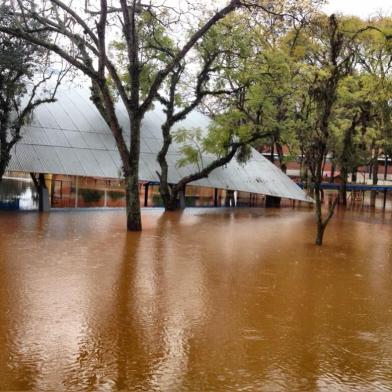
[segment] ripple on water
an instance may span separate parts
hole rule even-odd
[[[327,229],[325,246],[321,249],[312,245],[314,234],[312,211],[247,209],[235,210],[189,210],[182,214],[163,214],[161,209],[143,211],[144,233],[125,233],[123,211],[61,212],[43,216],[35,214],[0,214],[0,390],[86,391],[103,390],[173,391],[177,390],[240,391],[268,390],[279,391],[355,391],[392,390],[392,261],[390,251],[391,225],[388,219],[373,221],[354,212],[336,216]],[[377,232],[369,246],[369,232]]]

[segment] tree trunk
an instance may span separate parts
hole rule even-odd
[[[305,173],[304,166],[304,154],[302,150],[301,151],[300,160],[299,165],[300,163],[299,174],[300,180],[303,184],[305,181],[305,176],[304,171]]]
[[[356,166],[353,170],[351,178],[351,182],[354,183],[358,182],[357,181],[357,172],[358,168]]]
[[[175,211],[179,209],[179,205],[177,195],[178,197],[177,193],[172,193],[167,196],[163,197],[162,197],[164,205],[165,211]]]
[[[174,195],[171,193],[169,184],[167,184],[166,180],[164,184],[162,179],[160,185],[160,192],[163,204],[166,211],[173,211],[177,209],[177,195]]]
[[[6,170],[8,165],[11,158],[9,151],[8,152],[6,147],[5,149],[0,152],[0,182],[1,182]]]
[[[321,201],[321,189],[319,184],[315,184],[314,195],[315,204],[316,212],[316,219],[317,227],[316,242],[315,240],[316,245],[321,246],[323,243],[325,228],[327,226],[325,222],[323,222],[322,204]]]
[[[276,143],[276,148],[278,156],[279,161],[279,165],[282,172],[286,174],[287,170],[287,166],[284,159],[284,155],[283,148],[281,144],[282,143]],[[281,198],[276,196],[272,202],[273,206],[279,208],[281,203]],[[268,200],[268,195],[267,198]]]
[[[347,190],[348,174],[347,170],[343,169],[341,171],[341,176],[342,182],[340,188],[340,201],[342,205],[346,206],[347,204]]]
[[[317,227],[317,232],[315,244],[319,246],[321,246],[323,243],[323,239],[325,228],[325,226],[320,222],[318,222]]]
[[[378,160],[378,156],[379,152],[378,149],[376,149],[375,154],[375,156],[373,160],[372,169],[372,181],[373,185],[377,185],[378,183],[378,171],[379,167]],[[376,201],[377,191],[371,191],[370,204],[371,207],[375,207],[376,203]]]
[[[126,207],[127,223],[127,227],[128,231],[141,231],[141,217],[139,195],[139,191],[138,176],[134,173],[126,176]]]
[[[331,174],[329,181],[330,183],[334,183],[335,171],[335,164],[333,161],[331,164],[331,171],[330,176]]]
[[[142,231],[139,191],[139,174],[140,140],[140,134],[141,120],[134,117],[131,121],[131,139],[130,148],[129,171],[126,175],[126,203],[127,225],[128,231]]]
[[[278,156],[280,169],[281,169],[283,173],[286,173],[287,171],[287,166],[285,162],[283,148],[281,144],[280,143],[276,143],[276,148]]]
[[[178,207],[177,201],[178,195],[183,191],[185,195],[185,188],[187,184],[202,178],[207,178],[210,173],[215,169],[224,165],[231,161],[231,160],[235,155],[240,145],[234,142],[230,150],[225,156],[218,158],[199,171],[182,178],[179,182],[171,187],[168,194],[164,192],[163,199],[164,197],[170,210],[177,209]],[[228,190],[227,192],[234,195],[234,191]],[[162,182],[163,176],[158,174],[161,178]],[[233,200],[233,206],[234,204],[234,198]]]
[[[321,246],[323,242],[323,238],[325,230],[329,222],[333,215],[338,201],[338,197],[337,196],[331,205],[330,205],[328,213],[325,219],[323,219],[322,208],[322,204],[320,196],[321,190],[320,186],[321,182],[315,184],[315,190],[314,194],[316,211],[317,231],[315,245]]]
[[[157,156],[157,160],[160,166],[161,170],[158,174],[160,182],[159,189],[162,200],[166,211],[173,211],[177,209],[177,195],[173,195],[173,189],[171,189],[168,180],[168,164],[166,158],[167,153],[170,146],[172,142],[172,138],[170,134],[170,130],[172,125],[170,117],[162,126],[163,145]]]
[[[166,211],[173,211],[178,210],[180,206],[178,201],[179,191],[178,191],[176,186],[172,186],[172,188],[167,182],[167,176],[161,176],[160,181],[160,192],[165,210]]]
[[[181,209],[185,209],[186,205],[185,204],[186,199],[185,198],[185,191],[186,185],[183,185],[182,188],[175,185],[170,188],[169,186],[170,191],[167,193],[162,193],[162,191],[161,190],[161,195],[163,202],[165,210],[166,211],[175,211]]]
[[[387,179],[388,173],[388,155],[385,154],[384,165],[384,181],[388,180]]]
[[[273,141],[270,147],[270,154],[269,159],[273,164],[275,159],[274,156],[274,149],[275,145]]]
[[[1,183],[6,170],[7,165],[5,165],[0,162],[0,183]]]
[[[322,214],[322,207],[320,190],[320,186],[316,184],[315,189],[314,195],[315,201],[316,216],[317,230],[315,245],[321,246],[323,242],[323,238],[325,227],[323,223]]]

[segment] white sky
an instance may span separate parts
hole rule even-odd
[[[327,5],[323,7],[324,12],[328,14],[337,13],[342,13],[348,15],[354,15],[366,18],[370,16],[374,16],[381,10],[383,14],[392,15],[392,0],[329,0]]]

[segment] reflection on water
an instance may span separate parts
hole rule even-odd
[[[6,206],[10,204],[14,205],[16,201],[18,201],[16,205],[19,208],[16,209],[26,210],[30,210],[38,208],[38,197],[35,190],[33,183],[30,179],[22,178],[9,178],[4,177],[0,183],[0,209],[2,204]]]
[[[230,390],[367,391],[392,389],[392,295],[391,216],[377,213],[341,212],[327,229],[325,246],[317,248],[312,244],[314,233],[313,212],[304,210],[194,210],[164,215],[161,210],[144,210],[143,217],[145,230],[140,234],[126,234],[123,211],[57,212],[49,215],[4,213],[0,214],[0,390],[66,390],[225,391]]]

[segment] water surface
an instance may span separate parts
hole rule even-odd
[[[390,215],[371,212],[341,212],[328,226],[325,245],[320,249],[313,245],[314,227],[313,212],[308,210],[216,209],[190,209],[182,213],[163,214],[160,209],[143,211],[144,232],[140,234],[126,234],[123,211],[90,211],[39,213],[0,213],[0,390],[81,391],[137,390],[144,391],[391,391],[392,385],[392,228]]]

